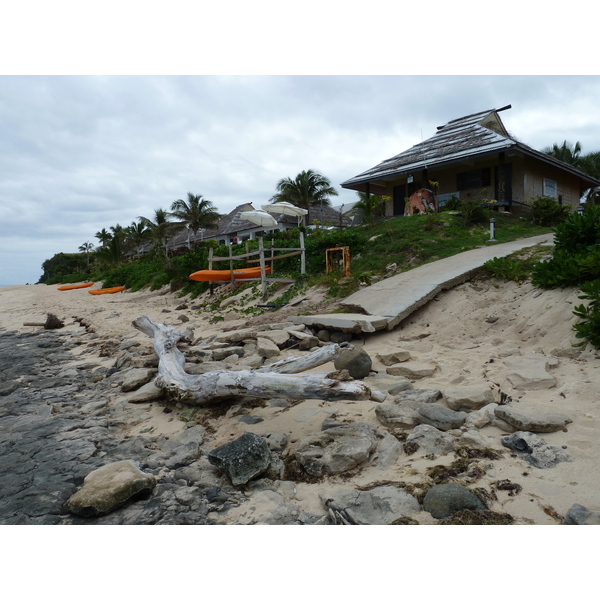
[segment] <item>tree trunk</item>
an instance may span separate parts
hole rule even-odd
[[[333,360],[342,349],[338,344],[330,344],[302,357],[287,358],[268,366],[256,369],[239,371],[219,370],[200,375],[192,375],[185,372],[185,357],[177,347],[178,342],[191,343],[193,332],[188,329],[183,331],[171,326],[152,322],[146,315],[132,321],[134,327],[153,338],[154,347],[159,359],[158,375],[154,383],[159,387],[164,388],[172,398],[182,402],[203,405],[234,397],[257,397],[270,398],[342,400],[371,400],[383,403],[387,394],[371,388],[361,381],[335,379],[339,373],[296,375],[301,372]]]

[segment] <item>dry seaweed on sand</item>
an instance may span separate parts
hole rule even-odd
[[[473,462],[483,459],[495,460],[500,458],[502,454],[494,450],[485,448],[473,448],[465,447],[459,449],[454,453],[459,457],[449,465],[438,465],[428,468],[426,471],[427,476],[430,477],[435,484],[440,484],[461,476],[465,476],[473,480],[477,480],[485,475],[485,470]]]
[[[477,511],[473,511],[465,509],[454,513],[450,516],[440,520],[438,523],[441,525],[509,525],[514,523],[514,518],[510,515],[506,513],[500,513],[488,510]]]

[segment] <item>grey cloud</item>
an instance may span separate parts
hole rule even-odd
[[[141,215],[152,216],[154,209],[166,207],[189,191],[206,196],[224,214],[243,202],[264,203],[273,195],[277,181],[309,167],[321,171],[338,188],[340,203],[354,201],[355,193],[339,189],[339,183],[434,134],[436,126],[469,113],[512,103],[513,109],[502,114],[506,126],[525,143],[538,148],[566,139],[582,142],[585,151],[600,150],[600,130],[593,107],[599,104],[600,77],[388,76],[261,76],[251,77],[159,76],[9,77],[0,77],[0,197],[4,213],[0,223],[0,284],[38,280],[41,263],[58,251],[73,252],[85,241],[95,241],[94,232],[117,224],[128,225]]]

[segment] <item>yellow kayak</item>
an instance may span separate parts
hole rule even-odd
[[[119,292],[125,290],[125,286],[118,286],[116,287],[108,288],[93,290],[89,290],[88,294],[96,295],[111,294]]]
[[[87,283],[78,284],[70,285],[64,285],[57,288],[60,291],[65,291],[90,287],[94,285],[94,282],[91,282]]]
[[[189,278],[196,281],[230,281],[232,270],[201,270],[190,275]],[[233,278],[237,280],[241,279],[260,278],[261,274],[260,267],[249,267],[251,268],[233,269]],[[270,273],[270,267],[265,267],[266,274]]]

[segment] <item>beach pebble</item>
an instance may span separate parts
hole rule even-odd
[[[455,443],[455,438],[448,433],[441,431],[435,427],[427,424],[422,424],[415,427],[411,433],[407,437],[406,443],[416,444],[420,452],[437,456],[443,455],[453,451]]]
[[[563,414],[542,410],[528,410],[515,406],[505,405],[496,407],[494,413],[496,417],[505,421],[520,431],[527,431],[537,433],[547,433],[557,431],[564,429],[566,425],[572,422],[570,418]]]
[[[66,506],[70,512],[83,517],[93,517],[109,513],[143,491],[151,490],[156,484],[156,480],[152,475],[142,472],[133,460],[125,460],[106,465],[90,473],[85,477],[83,487],[68,499]]]
[[[353,379],[362,379],[368,376],[372,367],[372,361],[367,352],[360,348],[355,348],[351,349],[343,349],[334,361],[334,365],[337,370],[346,369]]]
[[[480,511],[485,509],[483,503],[471,492],[463,486],[455,483],[445,483],[436,485],[429,489],[423,500],[423,509],[429,512],[434,518],[439,519],[445,518],[458,511],[463,510]]]
[[[210,463],[225,471],[234,486],[243,485],[252,479],[261,475],[268,469],[271,461],[271,452],[265,439],[258,435],[248,432],[235,440],[208,451],[207,456]]]
[[[295,449],[295,456],[297,460],[309,474],[319,477],[326,474],[342,473],[366,462],[377,446],[377,438],[372,427],[362,424],[353,424],[331,428],[321,432],[310,434],[299,439]]]

